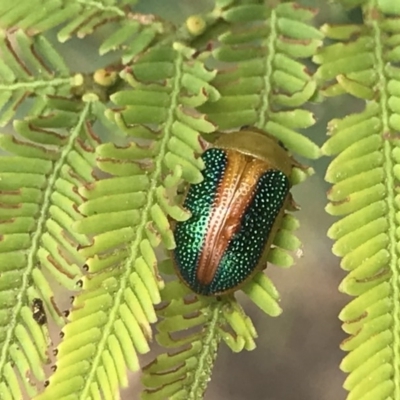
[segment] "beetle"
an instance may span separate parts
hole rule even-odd
[[[34,298],[32,302],[32,316],[35,321],[40,325],[44,325],[47,321],[46,313],[45,312],[43,302],[42,300],[38,298]]]
[[[185,195],[183,205],[191,214],[189,220],[175,223],[174,232],[176,246],[172,253],[173,263],[179,279],[195,293],[207,296],[217,296],[229,294],[239,289],[266,265],[267,256],[286,209],[292,204],[290,176],[296,162],[281,143],[273,136],[259,129],[247,127],[239,131],[221,135],[201,156],[205,165],[202,182],[190,185]]]

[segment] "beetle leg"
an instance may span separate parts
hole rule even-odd
[[[307,171],[309,168],[309,167],[301,163],[292,157],[291,158],[292,162],[292,166],[295,168],[297,168],[303,171]]]
[[[201,136],[199,134],[199,142],[202,149],[204,151],[210,148],[211,146],[212,148],[212,143],[211,145],[210,140],[206,140]]]
[[[287,203],[286,209],[289,211],[296,211],[300,210],[300,206],[295,202],[291,193],[289,193]]]

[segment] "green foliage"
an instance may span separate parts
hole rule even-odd
[[[342,282],[339,289],[355,298],[340,313],[344,331],[351,336],[341,344],[341,348],[349,353],[342,362],[341,369],[349,374],[343,386],[350,392],[348,399],[377,399],[399,398],[399,355],[398,346],[400,328],[398,315],[399,299],[398,293],[399,237],[399,204],[398,188],[400,153],[398,133],[400,129],[400,68],[394,64],[400,62],[400,10],[395,2],[384,1],[375,3],[363,1],[364,19],[361,25],[336,26],[324,25],[322,29],[326,36],[338,41],[320,50],[313,60],[321,65],[316,74],[317,78],[327,82],[324,91],[327,96],[348,93],[367,102],[363,111],[329,123],[330,138],[323,147],[324,154],[335,156],[327,171],[326,180],[334,184],[328,195],[330,202],[326,209],[330,214],[342,217],[330,229],[328,234],[335,242],[333,252],[342,258],[341,267],[349,272]],[[356,2],[345,2],[350,6]]]
[[[213,83],[221,94],[221,99],[215,104],[208,104],[201,108],[222,129],[229,129],[245,125],[254,125],[271,133],[285,142],[289,149],[309,158],[316,158],[320,155],[319,150],[312,142],[294,131],[309,127],[315,123],[314,117],[311,112],[297,108],[313,97],[316,89],[316,83],[300,59],[310,57],[322,43],[322,33],[306,23],[315,15],[314,11],[296,6],[292,3],[282,3],[272,10],[259,3],[234,6],[222,12],[221,16],[229,25],[229,29],[218,38],[221,44],[213,53],[216,59],[227,64],[227,68],[223,69]]]
[[[142,395],[143,399],[155,399],[174,398],[197,399],[203,396],[212,372],[213,363],[216,356],[219,343],[222,339],[234,352],[254,349],[257,333],[250,319],[232,296],[218,299],[201,296],[194,296],[189,289],[176,279],[168,282],[162,292],[162,305],[157,307],[157,314],[160,319],[157,325],[158,333],[155,340],[164,348],[175,350],[171,353],[164,353],[143,369],[143,383],[147,388]],[[251,298],[267,313],[272,316],[278,316],[282,311],[278,304],[279,295],[273,284],[263,273],[259,273],[254,280],[244,288],[244,292]],[[160,265],[160,270],[166,274],[173,274],[173,268],[169,261]]]
[[[121,23],[119,28],[103,42],[99,49],[100,55],[105,54],[110,51],[119,49],[123,50],[122,62],[126,64],[130,61],[137,55],[144,51],[157,37],[164,29],[163,24],[150,17],[147,19],[143,17],[140,19],[126,19]]]
[[[69,229],[72,223],[81,218],[77,208],[82,202],[76,188],[84,183],[93,181],[94,149],[97,141],[87,120],[90,110],[90,105],[68,98],[48,96],[43,108],[52,111],[38,117],[33,116],[13,123],[17,136],[0,135],[0,147],[11,155],[0,158],[0,225],[1,237],[0,254],[2,267],[0,291],[1,305],[1,327],[0,331],[1,353],[0,363],[1,375],[5,378],[0,383],[2,398],[22,398],[19,379],[30,397],[36,395],[36,389],[26,376],[30,375],[41,381],[45,378],[42,363],[49,363],[47,349],[49,338],[47,328],[40,328],[32,316],[31,304],[34,298],[43,298],[46,310],[58,325],[63,325],[64,321],[56,305],[49,281],[54,280],[73,291],[77,289],[77,281],[82,275],[80,266],[84,260],[77,251],[77,247],[88,245],[87,237]]]
[[[0,2],[0,26],[2,29],[19,28],[32,34],[35,34],[47,31],[62,24],[65,24],[62,29],[58,31],[58,37],[59,41],[63,42],[67,40],[73,35],[81,38],[91,33],[98,27],[108,22],[121,20],[125,20],[130,12],[129,3],[136,3],[136,0],[125,0],[121,1],[115,0],[84,1],[74,0],[63,1],[59,0],[28,0],[30,1],[8,2]]]
[[[158,334],[156,336],[158,343],[165,348],[179,349],[173,353],[167,353],[160,356],[152,363],[144,368],[143,384],[149,388],[142,395],[143,399],[178,397],[190,399],[201,398],[207,386],[208,379],[211,373],[219,342],[221,327],[221,316],[224,303],[216,302],[209,298],[193,296],[188,289],[176,280],[168,283],[162,293],[164,305],[158,308],[158,315],[163,318],[157,325]]]
[[[29,308],[34,298],[44,299],[46,313],[61,326],[65,323],[56,305],[50,282],[53,278],[69,290],[81,290],[74,299],[57,353],[56,370],[38,399],[100,398],[112,399],[119,388],[128,385],[127,370],[139,370],[139,355],[149,351],[152,338],[151,324],[159,319],[157,340],[162,346],[176,348],[176,356],[162,355],[144,372],[145,398],[161,398],[166,395],[196,398],[204,394],[221,339],[234,351],[255,349],[256,332],[251,322],[233,296],[219,300],[194,297],[176,278],[165,284],[157,266],[156,250],[161,246],[168,250],[175,248],[171,220],[183,221],[191,216],[178,204],[176,193],[182,183],[196,183],[202,180],[203,161],[199,158],[205,143],[201,137],[220,129],[236,128],[249,123],[270,130],[294,152],[314,159],[320,154],[317,147],[294,130],[310,126],[315,121],[310,112],[298,108],[315,94],[316,85],[297,58],[310,56],[320,43],[321,33],[303,23],[313,16],[312,11],[289,4],[270,10],[257,0],[242,6],[240,2],[219,2],[209,14],[189,19],[187,25],[177,29],[150,16],[127,18],[130,8],[117,3],[71,2],[50,18],[42,13],[32,16],[22,4],[13,10],[2,4],[0,23],[4,28],[19,27],[14,33],[3,34],[3,125],[11,119],[18,105],[29,95],[34,100],[26,118],[14,122],[15,136],[2,135],[1,148],[16,156],[3,157],[1,181],[1,229],[4,259],[2,293],[2,347],[0,391],[2,398],[21,398],[19,378],[30,397],[36,396],[35,383],[24,378],[31,373],[39,382],[45,379],[43,364],[49,362],[46,350],[49,345],[47,326],[38,326]],[[41,32],[64,22],[57,39],[64,41],[73,34],[81,37],[109,19],[120,20],[119,28],[100,45],[100,54],[122,49],[121,63],[90,75],[72,74]],[[280,314],[279,295],[273,284],[262,272],[242,290],[263,310],[272,317]],[[275,240],[270,261],[285,268],[294,262],[287,252],[297,250],[300,244],[292,233],[299,225],[288,213]],[[234,66],[229,70],[211,70],[205,63],[211,54],[201,44],[208,32],[219,32],[222,46],[212,54],[218,59]],[[101,143],[93,131],[95,121],[119,135],[115,143]],[[292,183],[301,182],[312,170],[299,168],[294,171]],[[56,1],[46,1],[48,10],[55,11]],[[298,33],[290,31],[287,23],[297,23]],[[239,47],[239,56],[232,57],[234,47]],[[113,107],[106,106],[109,94]],[[181,335],[179,340],[172,339],[176,332]],[[187,336],[187,327],[195,330]],[[266,48],[274,49],[270,56]]]
[[[141,143],[131,141],[122,147],[107,142],[97,147],[97,165],[103,171],[113,176],[82,188],[79,192],[86,201],[79,209],[86,217],[75,225],[77,233],[93,235],[92,244],[81,249],[80,255],[85,258],[88,272],[83,283],[84,292],[76,298],[70,317],[71,322],[64,330],[65,337],[58,350],[58,369],[51,378],[49,387],[40,398],[59,398],[70,395],[85,397],[91,395],[115,393],[119,386],[127,386],[127,367],[132,370],[139,370],[139,361],[136,354],[149,351],[148,341],[152,338],[150,324],[157,321],[153,306],[161,301],[159,291],[164,285],[158,273],[154,249],[162,243],[166,249],[173,249],[175,244],[168,217],[183,221],[189,214],[173,202],[172,196],[181,177],[190,182],[198,182],[201,178],[202,161],[195,156],[201,151],[198,132],[212,131],[215,127],[200,115],[190,115],[190,106],[204,101],[207,96],[218,98],[218,92],[207,83],[216,74],[205,69],[203,64],[191,58],[193,51],[188,48],[176,45],[176,49],[169,47],[154,47],[144,54],[122,77],[131,87],[110,96],[118,108],[109,110],[107,114],[127,136],[142,139]],[[75,366],[72,370],[69,363],[63,363],[63,357],[68,357],[76,348]],[[83,344],[86,351],[79,350]]]
[[[46,108],[47,100],[45,95],[53,95],[64,96],[68,95],[70,84],[69,71],[60,55],[55,51],[47,40],[42,36],[29,37],[23,30],[18,30],[11,36],[0,30],[0,52],[1,56],[0,63],[0,127],[4,126],[14,117],[15,113],[22,104],[26,104],[31,93],[36,93],[28,111],[28,115],[40,115]]]
[[[341,345],[348,353],[341,366],[349,375],[345,383],[350,399],[400,399],[399,352],[398,287],[399,198],[400,67],[400,8],[395,0],[342,0],[344,7],[362,6],[364,20],[360,24],[312,26],[316,11],[294,3],[253,0],[216,0],[211,12],[193,16],[178,28],[154,16],[135,13],[134,1],[23,0],[17,4],[0,3],[0,123],[3,127],[20,112],[22,118],[13,121],[14,135],[1,134],[0,146],[6,153],[0,160],[0,399],[21,399],[24,392],[37,399],[115,399],[120,388],[128,385],[127,372],[140,370],[140,355],[149,352],[155,324],[158,345],[174,352],[161,354],[143,370],[143,399],[197,399],[204,396],[221,341],[235,352],[255,349],[257,332],[235,297],[209,298],[194,295],[176,277],[167,253],[164,263],[158,263],[163,251],[174,249],[173,223],[191,217],[181,206],[180,192],[203,179],[201,153],[218,131],[228,131],[248,124],[267,131],[282,141],[293,157],[318,158],[322,151],[300,132],[316,123],[308,103],[347,93],[367,103],[362,112],[329,122],[330,138],[323,147],[324,155],[335,156],[325,178],[332,183],[327,211],[342,218],[331,227],[328,235],[336,241],[333,252],[342,258],[342,267],[349,272],[339,290],[356,297],[341,313],[344,330],[352,336]],[[83,37],[103,25],[114,30],[99,45],[100,55],[116,50],[117,62],[88,74],[72,73],[44,34],[55,27],[60,43],[74,36]],[[300,224],[289,209],[275,238],[267,261],[282,268],[290,267],[301,243],[293,234]],[[46,379],[44,365],[50,362],[48,325],[39,325],[32,313],[32,302],[38,298],[44,302],[47,319],[63,328],[63,339],[57,347],[56,371],[51,375],[48,386],[39,395],[37,385]],[[242,291],[270,317],[281,314],[278,289],[262,271]],[[76,294],[65,321],[56,303],[53,282]],[[313,172],[297,163],[290,181],[299,184]],[[319,67],[314,76],[309,67],[311,58]],[[98,130],[105,129],[109,137],[99,140]],[[332,41],[324,46],[324,36]]]

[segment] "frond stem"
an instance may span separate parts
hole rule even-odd
[[[396,220],[395,197],[394,187],[396,186],[393,177],[393,172],[392,150],[390,141],[384,140],[384,160],[386,179],[385,178],[387,196],[386,197],[388,212],[389,238],[390,267],[392,275],[390,280],[393,300],[392,309],[392,316],[393,324],[392,328],[393,336],[393,364],[394,374],[393,381],[395,384],[393,398],[400,398],[400,344],[398,331],[400,333],[400,308],[399,303],[400,293],[398,283],[400,278],[397,265],[398,264],[396,247],[397,243],[396,236]],[[371,26],[375,43],[375,64],[378,77],[378,86],[380,89],[380,96],[379,103],[381,112],[382,128],[382,133],[387,134],[391,129],[389,123],[389,115],[387,107],[388,102],[387,83],[387,78],[385,74],[385,62],[382,57],[384,50],[382,40],[382,33],[379,24],[379,20],[373,17],[376,15],[378,6],[376,1],[365,10],[366,22]]]
[[[80,0],[76,1],[81,4],[82,4],[83,7],[90,7],[94,9],[97,9],[102,12],[106,12],[112,14],[122,17],[123,17],[127,14],[118,7],[112,6],[105,6],[102,2],[98,1],[88,0]]]
[[[51,87],[66,85],[71,85],[71,78],[58,78],[56,79],[44,80],[37,80],[22,82],[18,82],[10,84],[0,84],[0,91],[15,91],[21,89],[34,91],[39,88],[53,86]]]
[[[219,301],[211,308],[211,317],[209,322],[205,328],[206,332],[203,339],[202,348],[194,374],[193,382],[188,393],[188,400],[198,400],[200,395],[203,395],[207,387],[208,382],[209,382],[212,370],[212,365],[214,361],[218,345],[220,340],[220,336],[217,331],[217,328],[223,302]]]
[[[272,73],[274,69],[272,64],[275,56],[275,50],[276,28],[277,18],[276,14],[274,10],[272,10],[269,23],[270,27],[270,33],[269,33],[266,45],[267,49],[267,53],[264,64],[265,66],[265,73],[263,74],[264,86],[263,90],[264,94],[261,98],[261,102],[258,120],[256,126],[261,129],[264,129],[265,127],[268,112],[270,108],[270,96],[272,89],[271,81],[272,77]]]

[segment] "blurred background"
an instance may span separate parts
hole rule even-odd
[[[221,345],[210,385],[205,397],[208,400],[344,400],[347,394],[341,387],[346,376],[338,369],[344,354],[338,347],[346,335],[342,332],[338,315],[342,307],[349,301],[349,297],[338,292],[338,286],[344,275],[339,266],[339,259],[331,254],[332,243],[325,234],[335,219],[325,213],[327,184],[323,179],[330,159],[323,158],[314,162],[299,160],[312,166],[315,170],[315,175],[293,190],[294,198],[302,209],[295,215],[300,219],[301,227],[297,234],[303,244],[303,255],[290,270],[269,266],[267,272],[281,294],[281,305],[284,311],[280,317],[272,318],[267,316],[243,296],[238,295],[246,311],[251,317],[258,332],[257,347],[254,351],[234,354],[225,345]],[[61,52],[73,72],[89,72],[106,65],[116,59],[116,55],[98,56],[98,44],[112,31],[106,26],[84,40],[74,38],[63,44],[58,43],[55,34],[50,38],[57,49]],[[157,14],[178,24],[184,22],[189,15],[203,12],[212,9],[213,0],[139,0],[138,12]],[[359,110],[361,105],[358,101],[344,97],[309,106],[316,116],[318,123],[304,133],[321,146],[326,138],[326,125],[329,120]],[[320,12],[315,20],[316,27],[326,22],[345,22],[358,20],[361,16],[356,13],[347,14],[337,5],[331,4],[326,1],[310,0],[299,2],[303,5],[319,8]],[[141,388],[138,374],[132,374],[130,387],[122,392],[123,400],[138,399]],[[153,359],[156,352],[142,358],[142,366]],[[69,304],[66,300],[63,304],[67,309]],[[309,70],[316,69],[309,63]],[[59,340],[55,332],[55,343]]]

